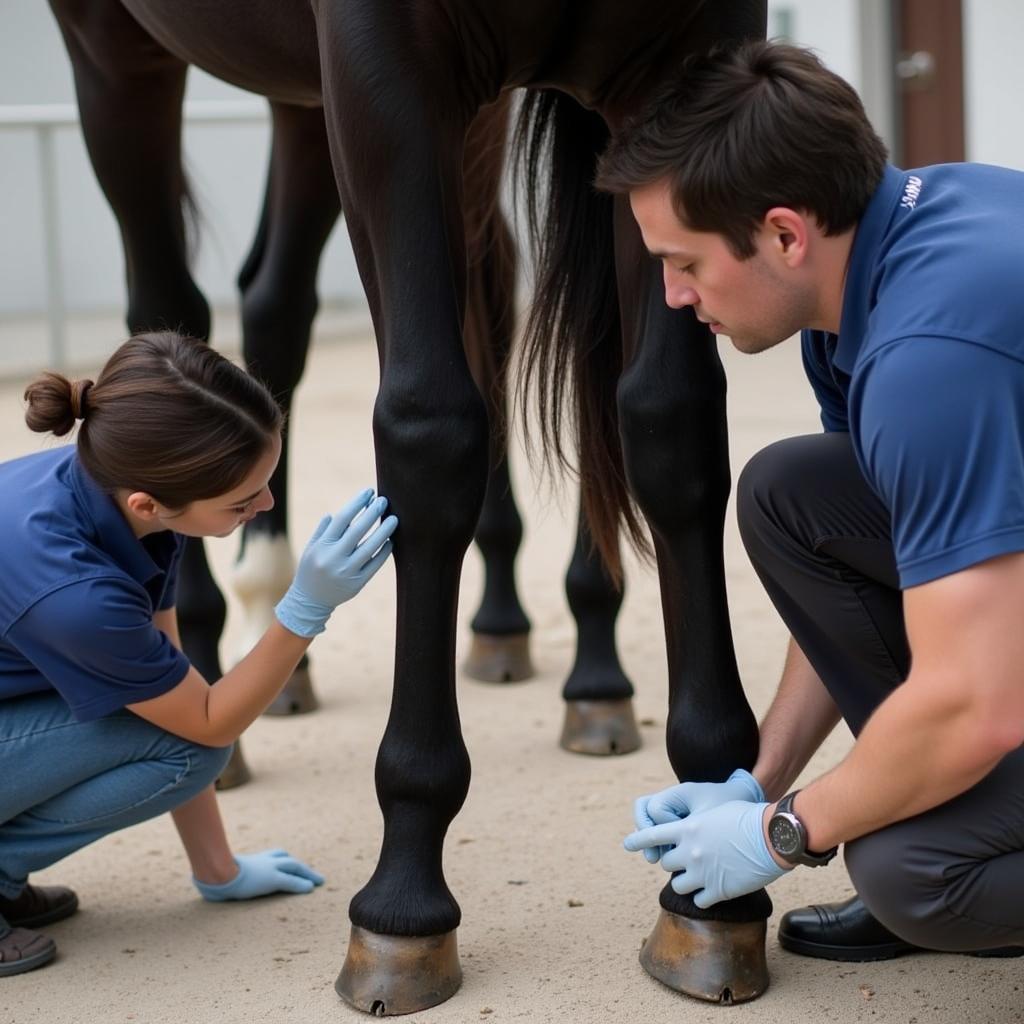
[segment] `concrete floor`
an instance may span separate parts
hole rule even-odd
[[[446,842],[446,876],[464,911],[459,937],[465,981],[448,1003],[407,1018],[420,1024],[528,1021],[814,1022],[929,1024],[1007,1024],[1024,1020],[1023,963],[929,954],[881,964],[836,964],[800,959],[779,950],[770,921],[768,947],[772,986],[760,1000],[729,1009],[697,1003],[654,983],[638,966],[637,949],[654,921],[664,872],[621,850],[634,796],[672,782],[662,743],[666,701],[664,643],[654,573],[631,562],[618,635],[623,663],[637,687],[636,715],[646,721],[642,751],[616,759],[582,758],[559,751],[560,687],[573,656],[574,634],[559,582],[570,551],[576,495],[539,484],[518,451],[513,466],[527,530],[519,571],[521,589],[534,625],[535,680],[498,688],[459,678],[462,723],[475,771],[470,795]],[[328,883],[308,896],[278,896],[247,904],[212,905],[198,899],[169,819],[156,820],[96,844],[36,877],[39,882],[71,884],[80,893],[82,912],[48,930],[59,942],[59,959],[41,971],[0,981],[0,1024],[58,1024],[267,1021],[282,1024],[363,1020],[332,991],[348,937],[347,902],[372,872],[382,825],[373,790],[373,760],[388,712],[394,621],[393,573],[386,568],[359,599],[341,609],[312,650],[313,671],[323,708],[311,716],[257,721],[243,741],[256,780],[221,797],[232,841],[238,852],[283,846],[322,870]],[[374,477],[369,421],[377,373],[373,345],[365,335],[334,344],[324,335],[314,349],[293,418],[293,545],[299,548],[321,515]],[[818,429],[794,342],[756,358],[738,356],[723,338],[721,346],[730,377],[730,419],[734,474],[755,450],[778,437]],[[739,665],[751,703],[760,715],[768,703],[781,665],[785,633],[740,549],[731,509],[726,536],[727,573]],[[796,870],[771,888],[778,913],[809,901],[844,898],[851,890],[840,860],[824,871]],[[0,389],[0,459],[47,445],[21,425],[21,379]],[[466,559],[459,637],[463,650],[480,588],[480,562],[475,552]],[[811,776],[840,759],[851,741],[841,726],[808,769]],[[237,544],[232,540],[211,544],[215,572],[227,581]],[[238,634],[237,606],[233,604],[225,651]]]

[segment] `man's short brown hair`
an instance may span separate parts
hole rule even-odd
[[[856,225],[883,175],[888,150],[871,126],[855,90],[808,50],[785,44],[760,41],[689,58],[651,105],[612,139],[598,163],[597,188],[619,195],[667,179],[677,217],[690,229],[722,234],[739,259],[754,253],[753,236],[769,208],[783,206],[812,213],[827,235],[836,235]]]

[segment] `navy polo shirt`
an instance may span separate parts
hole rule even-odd
[[[190,662],[153,623],[154,610],[174,607],[176,575],[184,538],[168,530],[137,538],[113,500],[88,476],[78,459],[75,444],[0,463],[0,700],[37,691],[57,690],[79,721],[96,719],[128,704],[160,696],[184,680]]]
[[[922,584],[1002,554],[1024,550],[1024,173],[978,164],[950,164],[905,171],[889,166],[856,231],[846,279],[839,335],[808,330],[801,335],[804,364],[820,405],[823,426],[830,431],[848,431],[863,474],[890,512],[901,587]]]

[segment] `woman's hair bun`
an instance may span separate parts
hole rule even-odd
[[[57,436],[62,436],[73,430],[76,419],[83,419],[87,411],[87,394],[94,381],[87,379],[82,379],[73,382],[61,374],[46,370],[28,385],[24,393],[24,398],[28,405],[25,416],[29,429],[39,433],[51,432]]]

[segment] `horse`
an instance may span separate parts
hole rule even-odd
[[[508,272],[500,257],[487,272],[471,273],[481,237],[490,256],[507,244],[492,201],[482,223],[472,222],[477,199],[496,194],[496,161],[482,160],[479,139],[514,88],[526,90],[516,134],[539,261],[523,356],[527,383],[540,398],[542,437],[554,462],[567,461],[564,421],[573,427],[584,528],[579,544],[614,584],[620,579],[619,532],[656,554],[666,632],[670,696],[665,743],[679,778],[718,780],[757,757],[757,726],[739,682],[726,603],[721,536],[729,488],[723,372],[712,338],[691,312],[665,306],[659,265],[648,257],[626,201],[596,193],[591,186],[596,159],[614,132],[646,103],[685,55],[765,35],[765,0],[677,1],[412,0],[387,6],[376,0],[254,0],[243,8],[188,0],[51,0],[71,58],[84,134],[95,171],[121,226],[129,283],[129,326],[161,317],[206,338],[209,310],[188,272],[182,211],[181,102],[189,63],[270,99],[277,138],[311,132],[287,180],[271,166],[269,201],[317,180],[316,201],[275,241],[269,218],[265,254],[244,284],[243,315],[269,338],[254,366],[275,385],[301,369],[287,354],[290,339],[307,337],[315,308],[315,258],[341,206],[378,338],[381,376],[372,418],[379,483],[403,525],[395,541],[397,624],[392,705],[374,774],[385,826],[377,867],[350,904],[351,939],[335,988],[350,1005],[379,1015],[414,1012],[450,998],[462,981],[455,936],[462,912],[441,870],[444,836],[469,791],[470,764],[460,731],[454,681],[455,620],[461,559],[480,527],[494,451],[494,405],[475,377],[464,339],[474,330],[471,291]],[[657,923],[640,953],[645,970],[675,989],[713,1002],[756,998],[768,984],[763,943],[771,904],[764,890],[704,910],[664,886]],[[216,679],[216,650],[196,665]],[[502,306],[484,304],[493,333]],[[500,354],[505,343],[499,326],[489,345]],[[317,246],[295,241],[311,231]]]

